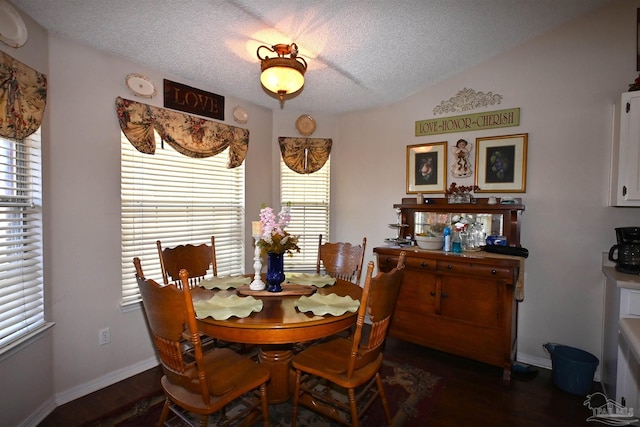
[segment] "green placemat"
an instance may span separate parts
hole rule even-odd
[[[255,311],[261,311],[263,307],[263,301],[250,296],[244,297],[240,297],[234,294],[227,297],[214,296],[207,300],[201,300],[193,302],[197,318],[202,318],[211,317],[216,320],[224,320],[230,317],[235,316],[239,318],[246,317]]]
[[[310,296],[301,296],[296,303],[297,308],[302,312],[310,311],[316,315],[324,315],[329,314],[337,316],[350,312],[357,312],[361,301],[355,300],[348,296],[340,296],[336,294],[328,294],[324,295],[316,293]]]

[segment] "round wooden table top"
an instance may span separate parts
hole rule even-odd
[[[347,329],[356,323],[357,312],[348,312],[339,316],[328,315],[318,316],[310,312],[300,312],[296,307],[296,302],[300,296],[283,296],[276,293],[268,296],[253,296],[263,301],[263,307],[261,311],[252,313],[247,317],[239,318],[233,316],[224,320],[216,320],[210,317],[198,320],[198,325],[201,331],[207,335],[230,342],[253,344],[286,344],[309,341],[323,338]],[[336,294],[340,296],[348,296],[359,301],[363,291],[359,286],[347,281],[336,279],[335,285],[318,288],[317,293],[324,294]],[[217,294],[221,296],[235,294],[236,289],[222,290],[208,290],[196,287],[192,292],[193,300],[208,299]]]

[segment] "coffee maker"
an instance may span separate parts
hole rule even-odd
[[[616,262],[616,270],[623,273],[632,274],[640,274],[640,227],[623,227],[619,228],[615,228],[617,244],[611,247],[608,256],[609,260]]]

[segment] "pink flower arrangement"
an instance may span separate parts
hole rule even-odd
[[[266,207],[264,204],[259,214],[262,227],[262,238],[256,243],[260,246],[262,254],[267,253],[288,253],[291,257],[294,251],[299,253],[300,249],[297,244],[299,236],[293,236],[284,230],[291,220],[290,209],[288,206],[284,208],[276,215],[274,211],[271,207]]]

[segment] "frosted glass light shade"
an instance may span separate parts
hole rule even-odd
[[[270,47],[263,45],[259,46],[256,53],[261,62],[261,75],[260,79],[264,88],[278,95],[282,108],[284,104],[284,96],[298,91],[304,86],[304,74],[307,68],[307,64],[305,59],[298,56],[298,47],[294,42],[289,45],[285,44],[277,44]],[[275,53],[277,57],[269,57],[267,53],[265,56],[261,55],[261,51]]]
[[[276,66],[268,68],[261,73],[261,82],[264,87],[271,92],[278,93],[282,92],[287,93],[292,93],[298,91],[304,84],[304,77],[298,70],[287,67]]]
[[[293,93],[301,89],[304,84],[304,74],[306,67],[294,58],[285,58],[277,57],[263,60],[261,67],[262,71],[260,79],[263,86],[268,90],[279,95],[281,99],[287,94]]]

